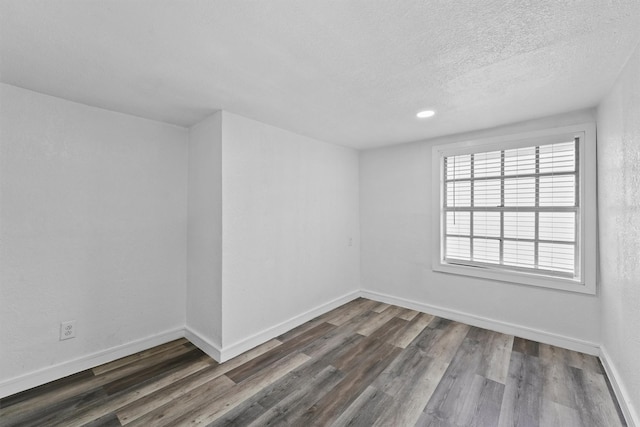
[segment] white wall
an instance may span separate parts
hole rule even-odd
[[[317,307],[359,289],[359,244],[358,155],[356,151],[321,142],[233,114],[223,112],[223,347],[234,346],[253,335],[261,333]],[[352,246],[347,245],[352,238]]]
[[[18,377],[80,358],[86,358],[127,343],[143,341],[183,327],[185,314],[186,238],[187,133],[185,129],[83,105],[2,84],[0,88],[0,273],[0,388]],[[77,338],[65,341],[58,341],[60,321],[77,320]],[[60,369],[56,373],[61,376],[71,373]]]
[[[614,371],[636,425],[640,426],[640,363],[638,357],[640,353],[640,46],[628,62],[612,90],[598,108],[598,183],[600,258],[600,286],[602,294],[602,345],[606,358]]]
[[[576,348],[581,349],[583,344],[596,352],[599,339],[599,302],[597,297],[574,293],[498,282],[434,272],[431,267],[431,251],[432,247],[431,218],[433,210],[431,191],[431,150],[433,145],[479,138],[493,135],[512,134],[533,130],[594,121],[594,111],[588,110],[493,129],[451,136],[420,142],[360,152],[361,257],[362,285],[365,290],[408,300],[412,303],[434,306],[450,312],[460,312],[469,323],[491,327],[496,321],[502,324],[535,333],[541,332],[545,336],[531,335],[545,340],[552,335],[557,335],[566,343],[566,339],[577,344]]]
[[[222,341],[222,127],[222,113],[218,112],[189,129],[188,233],[188,267],[186,325],[189,330],[219,349]]]
[[[471,320],[488,320],[589,345],[603,343],[631,406],[640,407],[640,368],[633,356],[640,351],[640,290],[640,185],[638,167],[640,160],[640,55],[637,50],[615,87],[598,110],[601,280],[597,297],[436,273],[431,270],[431,146],[443,143],[593,121],[596,111],[587,110],[498,128],[357,153],[226,112],[217,113],[188,130],[182,128],[99,109],[0,84],[0,388],[25,375],[155,337],[181,332],[185,324],[219,348],[241,347],[264,334],[364,288],[372,294],[465,314]],[[78,338],[58,342],[59,322],[77,319]]]

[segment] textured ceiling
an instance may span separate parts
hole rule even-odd
[[[640,0],[254,0],[197,1],[193,0],[38,0],[0,0],[0,78],[3,82],[74,101],[186,126],[192,125],[219,108],[329,142],[357,148],[367,148],[484,128],[596,105],[608,91],[640,37]],[[437,115],[430,119],[417,120],[414,113],[423,108],[436,109]]]

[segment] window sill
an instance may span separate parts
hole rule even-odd
[[[559,290],[594,295],[596,294],[595,283],[588,283],[591,281],[581,282],[572,279],[540,275],[531,273],[493,269],[486,267],[481,267],[452,264],[434,261],[432,268],[437,272],[475,277],[497,281]]]

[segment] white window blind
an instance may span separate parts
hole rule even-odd
[[[579,274],[580,262],[580,241],[579,138],[570,138],[565,141],[489,151],[444,156],[443,160],[442,243],[444,261],[450,264],[493,267],[553,276],[573,278]]]

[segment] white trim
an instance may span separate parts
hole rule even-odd
[[[205,338],[203,334],[188,326],[186,326],[184,332],[184,337],[216,361],[219,362],[221,361],[221,355],[222,351],[220,345]]]
[[[485,317],[470,314],[447,308],[436,306],[368,290],[356,290],[307,311],[228,346],[223,347],[206,339],[203,334],[189,327],[175,329],[105,350],[6,380],[0,383],[0,398],[20,392],[147,349],[180,338],[185,337],[215,360],[221,363],[257,346],[314,318],[357,298],[362,297],[427,313],[483,328],[565,348],[601,357],[606,372],[630,427],[640,427],[637,413],[633,408],[627,392],[606,350],[595,343]]]
[[[31,372],[0,382],[0,399],[65,377],[148,349],[168,342],[177,339],[185,337],[212,358],[221,363],[257,346],[312,319],[359,297],[362,291],[356,290],[323,304],[255,334],[224,348],[218,344],[207,340],[202,333],[187,326],[166,331],[159,334],[137,340]]]
[[[361,290],[356,290],[326,303],[320,305],[314,308],[275,325],[267,328],[242,340],[237,341],[230,345],[222,347],[220,361],[223,362],[232,358],[288,331],[316,317],[340,306],[361,296]]]
[[[640,416],[633,406],[632,401],[629,397],[629,394],[622,380],[622,376],[621,376],[613,363],[611,358],[605,347],[601,345],[600,348],[600,358],[605,371],[606,375],[610,382],[618,402],[625,418],[626,423],[630,427],[640,427]]]
[[[432,269],[438,272],[486,278],[492,280],[596,295],[596,200],[595,191],[586,191],[596,188],[596,125],[592,122],[509,135],[504,135],[432,146],[432,224],[433,241],[432,245]],[[581,273],[579,280],[571,280],[532,273],[503,270],[498,267],[490,268],[472,267],[446,263],[443,259],[442,227],[443,217],[442,213],[443,199],[442,184],[444,176],[442,165],[443,157],[456,154],[495,150],[533,144],[541,141],[547,142],[576,136],[580,138],[579,160],[580,222],[581,231],[580,235],[579,262]]]
[[[599,347],[597,343],[582,340],[538,329],[531,328],[482,316],[474,315],[447,308],[431,305],[372,291],[362,290],[362,297],[419,311],[453,320],[474,326],[520,337],[596,356],[600,354]]]
[[[468,265],[462,265],[441,263],[437,265],[433,264],[432,269],[437,272],[441,273],[479,277],[495,281],[502,282],[540,287],[558,290],[594,295],[595,289],[576,282],[572,280],[559,277],[553,277],[524,272],[512,271],[505,269],[501,269],[497,266],[494,268],[481,268]]]
[[[51,366],[31,372],[0,382],[0,398],[2,398],[80,372],[136,353],[183,337],[184,333],[183,327],[162,332],[158,334],[123,344]]]

